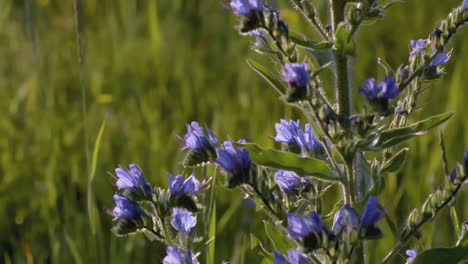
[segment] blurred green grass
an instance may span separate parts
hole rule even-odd
[[[273,146],[271,139],[275,122],[281,117],[298,118],[298,113],[280,103],[272,89],[246,66],[245,60],[249,57],[261,58],[249,51],[249,38],[240,37],[234,29],[236,20],[219,0],[136,0],[81,0],[80,14],[83,62],[80,69],[73,1],[33,0],[6,0],[0,2],[0,218],[0,263],[159,263],[164,255],[162,245],[147,243],[144,237],[117,238],[110,233],[111,219],[104,211],[113,206],[110,172],[119,164],[138,163],[152,183],[166,185],[165,171],[177,172],[182,156],[175,134],[185,133],[184,124],[194,120],[207,124],[222,138],[245,138],[266,146]],[[383,71],[377,67],[376,57],[384,58],[395,68],[407,59],[409,40],[427,36],[445,15],[462,1],[414,0],[393,7],[386,12],[387,19],[360,30],[359,56],[355,62],[356,77],[353,81],[356,88],[369,76],[383,77]],[[435,83],[421,102],[428,106],[418,117],[455,109],[456,115],[444,129],[449,161],[452,165],[468,146],[468,123],[466,119],[467,48],[468,29],[464,29],[451,44],[454,49],[452,59],[442,80]],[[410,158],[403,171],[388,177],[387,190],[381,199],[392,217],[400,223],[412,207],[418,206],[440,180],[442,171],[438,146],[438,131],[412,141]],[[215,247],[216,262],[237,254],[240,261],[247,234],[261,224],[259,216],[252,225],[246,225],[241,216],[247,213],[239,209],[240,194],[234,192],[223,192],[218,198],[218,235]],[[448,212],[444,211],[435,222],[425,227],[425,236],[419,247],[427,248],[431,245],[448,245],[455,239]],[[286,1],[280,1],[279,5],[286,21],[293,30],[314,34],[292,11]],[[88,187],[91,154],[100,126],[105,121],[106,125],[101,142],[94,179]],[[372,259],[382,255],[391,245],[391,238],[369,244]],[[93,235],[88,216],[87,199],[90,189],[97,230]],[[468,219],[468,211],[459,203],[457,207],[461,221]],[[362,106],[362,98],[355,93],[356,110]],[[314,1],[322,13],[327,11],[322,1]],[[466,189],[458,201],[467,201]]]

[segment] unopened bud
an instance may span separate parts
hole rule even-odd
[[[301,2],[303,9],[304,13],[310,18],[315,18],[316,14],[316,12],[315,8],[310,1],[306,0],[302,0]]]
[[[433,213],[433,211],[430,200],[431,200],[431,196],[430,195],[429,199],[426,200],[423,205],[421,209],[423,216],[426,217],[431,216]]]
[[[436,209],[443,201],[443,195],[441,191],[439,190],[437,190],[431,197],[430,201],[433,208]]]
[[[418,225],[422,218],[421,214],[419,213],[418,209],[414,209],[410,214],[408,219],[408,223],[411,229],[414,230],[417,225]]]

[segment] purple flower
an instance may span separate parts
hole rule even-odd
[[[411,49],[410,56],[413,57],[423,55],[427,44],[427,41],[423,39],[418,39],[420,40],[411,40],[410,43]]]
[[[238,174],[250,170],[252,164],[250,156],[246,148],[234,148],[230,141],[224,141],[224,148],[218,148],[218,158],[216,159],[216,163],[220,167],[225,171],[232,174]]]
[[[296,187],[296,186],[302,182],[305,182],[305,179],[304,179],[299,176],[294,172],[290,171],[279,170],[279,171],[275,173],[275,180],[277,184],[282,190],[287,191],[293,191]]]
[[[290,213],[288,215],[288,225],[287,229],[290,235],[295,239],[301,238],[303,242],[304,247],[309,250],[313,250],[319,248],[324,234],[328,236],[328,240],[335,240],[335,236],[328,230],[316,212],[312,211],[307,215],[298,215]]]
[[[428,66],[429,67],[436,67],[442,64],[443,64],[447,63],[450,59],[451,56],[448,54],[443,53],[439,53],[432,61]]]
[[[276,132],[277,134],[274,139],[276,142],[280,142],[288,144],[292,144],[296,143],[296,138],[302,131],[299,120],[295,122],[291,120],[287,121],[281,118],[280,123],[275,123]]]
[[[186,210],[177,208],[173,208],[171,224],[175,229],[181,232],[186,234],[190,232],[192,228],[196,225],[197,222],[197,218],[190,212]]]
[[[292,152],[300,152],[303,154],[307,153],[312,155],[313,157],[317,157],[323,151],[323,147],[322,143],[318,140],[310,124],[305,124],[305,133],[301,128],[299,121],[294,121],[290,120],[288,121],[281,119],[279,123],[275,124],[276,132],[277,133],[274,139],[276,142],[280,142],[288,145]]]
[[[180,195],[199,194],[200,183],[201,182],[196,179],[194,175],[192,175],[186,179],[181,175],[172,176],[171,174],[167,173],[167,174],[169,181],[169,190],[172,195]]]
[[[112,220],[116,220],[120,218],[123,219],[128,219],[130,220],[135,219],[139,219],[144,213],[138,204],[129,198],[126,197],[120,194],[114,194],[113,198],[116,204],[115,208],[112,210],[112,214],[115,218]]]
[[[306,237],[319,234],[325,227],[322,221],[316,212],[313,211],[307,215],[303,215],[299,216],[291,213],[288,214],[288,229],[287,227],[289,233],[294,239]]]
[[[273,252],[274,256],[275,256],[275,260],[273,264],[305,264],[309,263],[310,259],[306,254],[302,253],[299,252],[289,248],[288,253],[288,257],[287,257],[280,253],[276,251]]]
[[[198,260],[191,255],[193,255],[188,249],[183,255],[181,249],[177,247],[167,246],[166,250],[167,254],[167,255],[163,260],[163,264],[199,264]]]
[[[396,86],[396,78],[393,76],[388,76],[378,84],[374,78],[369,79],[364,82],[364,87],[359,88],[359,92],[367,96],[368,100],[387,99],[392,99],[396,97],[400,93],[400,89]]]
[[[187,129],[187,134],[181,139],[184,144],[183,149],[190,149],[196,151],[200,153],[214,153],[217,146],[219,146],[218,138],[210,129],[206,128],[207,134],[206,136],[203,128],[200,127],[198,123],[194,121],[190,125],[188,124],[186,125]]]
[[[150,193],[154,192],[153,190],[147,181],[141,169],[135,164],[130,164],[129,167],[130,169],[128,170],[121,166],[115,169],[115,172],[117,176],[117,180],[116,184],[119,189],[123,189],[140,190],[146,193]]]
[[[465,167],[467,167],[468,169],[468,150],[464,152],[464,161]]]
[[[308,65],[305,63],[287,63],[284,65],[284,69],[282,73],[283,79],[286,82],[292,87],[306,87],[310,80],[310,75],[308,71]]]
[[[350,204],[346,204],[338,211],[337,211],[334,217],[333,225],[332,230],[337,234],[338,234],[344,231],[355,231],[353,232],[359,231],[361,225],[359,215],[356,210],[349,205]]]
[[[449,176],[452,183],[454,183],[457,177],[457,172],[456,167],[454,167],[451,172]]]
[[[462,4],[462,10],[464,11],[468,10],[468,0],[464,0]]]
[[[260,0],[231,0],[230,5],[232,9],[234,14],[240,16],[251,16],[254,14],[263,10],[264,6],[263,2]]]
[[[417,255],[417,251],[413,249],[409,250],[406,250],[406,255],[409,257],[405,260],[408,262],[412,261]]]
[[[376,197],[372,196],[370,196],[366,204],[363,212],[361,216],[361,227],[366,228],[373,225],[385,217],[385,213],[384,212],[380,207],[379,203]]]

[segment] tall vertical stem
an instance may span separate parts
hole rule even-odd
[[[333,52],[335,62],[336,80],[336,88],[335,86],[336,99],[338,103],[338,112],[341,116],[346,117],[352,113],[352,97],[351,88],[349,84],[349,76],[348,59],[346,55],[338,50]],[[345,21],[344,13],[346,2],[346,0],[329,0],[330,6],[331,21],[333,32],[335,36],[339,23]],[[354,201],[354,185],[353,187],[354,177],[352,165],[352,160],[346,164],[347,183],[345,187],[347,191],[343,194],[346,195],[345,200],[349,201],[352,205]],[[357,245],[355,245],[350,261],[351,264],[365,264],[364,243],[360,240]]]
[[[338,113],[343,116],[349,116],[352,111],[352,97],[351,90],[349,86],[349,78],[348,63],[348,59],[346,55],[338,51],[334,51],[333,54],[334,54],[336,73],[336,84],[335,91],[336,97],[338,104]],[[344,12],[346,0],[330,0],[331,16],[332,28],[334,33],[335,33],[339,23],[344,21]]]

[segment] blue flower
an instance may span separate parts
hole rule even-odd
[[[299,252],[289,248],[288,253],[288,257],[287,257],[280,253],[276,251],[273,252],[274,256],[275,256],[275,260],[273,264],[305,264],[309,263],[310,259],[306,254],[302,253]]]
[[[280,123],[275,123],[276,132],[277,134],[274,139],[276,142],[280,142],[288,144],[297,144],[296,138],[298,134],[302,132],[300,125],[300,121],[293,121],[291,120],[287,121],[281,118]]]
[[[282,73],[283,79],[286,82],[292,87],[306,87],[310,80],[310,75],[308,71],[308,65],[305,63],[287,63],[284,65],[284,69]]]
[[[361,216],[361,227],[366,228],[373,225],[385,217],[385,212],[381,209],[378,201],[376,197],[372,196],[370,196],[366,204],[363,212]]]
[[[361,224],[359,215],[356,210],[349,205],[350,204],[346,204],[338,211],[337,211],[334,217],[333,225],[332,230],[337,234],[338,234],[344,231],[359,231]]]
[[[439,53],[432,61],[428,66],[429,67],[436,67],[442,64],[443,64],[447,63],[450,59],[451,56],[448,54],[443,53]]]
[[[467,170],[468,168],[468,151],[465,151],[464,154],[464,163]]]
[[[327,235],[329,240],[335,240],[335,236],[327,229],[323,222],[315,211],[311,211],[308,215],[299,215],[288,213],[288,225],[287,229],[290,235],[295,239],[301,238],[303,242],[304,247],[308,250],[313,250],[319,248],[322,242],[323,235]]]
[[[299,121],[294,121],[290,120],[288,121],[281,119],[279,123],[275,124],[276,132],[277,133],[274,139],[276,142],[280,142],[288,145],[291,151],[296,153],[299,152],[303,154],[309,154],[315,157],[319,157],[323,150],[323,145],[317,138],[310,124],[305,124],[305,132],[301,129]]]
[[[452,183],[455,183],[455,181],[457,177],[457,172],[456,167],[454,167],[451,172],[449,176]]]
[[[462,4],[462,10],[464,11],[468,10],[468,0],[464,0]]]
[[[240,16],[251,16],[254,14],[263,10],[264,6],[263,2],[260,0],[231,0],[230,5],[232,9],[234,14]]]
[[[413,57],[423,55],[426,48],[427,42],[427,41],[423,39],[419,39],[417,40],[411,40],[410,43],[411,49],[410,56]]]
[[[127,170],[121,166],[115,169],[115,172],[118,178],[116,184],[119,189],[123,189],[140,190],[146,193],[150,193],[154,192],[154,191],[149,184],[146,179],[141,169],[135,164],[130,164],[129,167],[131,169]]]
[[[126,197],[120,194],[114,194],[113,198],[116,204],[115,208],[113,209],[112,214],[115,218],[112,220],[116,220],[120,218],[123,219],[135,220],[140,218],[144,213],[138,204],[129,198]]]
[[[409,249],[411,250],[406,250],[406,255],[409,257],[405,260],[408,262],[412,261],[417,255],[417,251],[413,249]]]
[[[295,239],[300,238],[307,237],[311,235],[317,235],[321,233],[325,226],[320,218],[316,212],[313,211],[307,215],[303,215],[299,216],[295,214],[289,213],[288,216],[288,225],[287,229],[290,235]]]
[[[292,171],[288,171],[280,170],[274,174],[277,185],[283,190],[286,191],[292,191],[302,182],[306,182],[306,179],[303,178],[299,176],[294,172]]]
[[[183,255],[181,249],[177,247],[167,246],[166,250],[167,254],[167,255],[163,260],[163,264],[199,264],[198,260],[195,258],[193,258],[193,254],[188,250]]]
[[[196,179],[194,175],[192,175],[186,179],[181,175],[172,176],[171,174],[167,173],[167,174],[169,181],[169,190],[172,195],[180,195],[199,194],[200,183],[201,182]]]
[[[206,128],[207,134],[206,136],[203,128],[200,127],[198,123],[194,121],[190,124],[186,125],[187,129],[187,133],[182,139],[184,145],[183,149],[190,149],[202,153],[210,152],[215,153],[215,148],[219,146],[218,138],[210,129]]]
[[[396,97],[400,93],[400,89],[396,86],[396,78],[393,76],[388,76],[378,84],[374,78],[369,79],[364,82],[364,87],[359,88],[359,92],[367,96],[368,100],[387,99],[392,99]]]
[[[196,225],[197,222],[197,218],[190,212],[186,210],[177,208],[173,208],[171,224],[175,229],[181,232],[186,234],[190,232],[192,228]]]
[[[250,156],[246,148],[234,148],[230,141],[224,141],[224,148],[218,148],[218,157],[215,162],[225,171],[233,174],[237,174],[250,169],[252,164]]]

